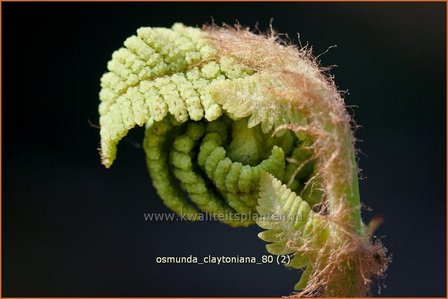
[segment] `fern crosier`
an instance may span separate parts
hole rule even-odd
[[[165,205],[186,219],[197,220],[201,210],[214,215],[217,219],[232,226],[246,226],[256,222],[267,231],[260,233],[260,238],[270,243],[266,248],[273,254],[294,254],[290,267],[306,269],[296,288],[303,295],[355,296],[367,294],[371,275],[381,275],[387,263],[384,249],[377,244],[372,244],[360,218],[356,163],[351,130],[344,104],[332,81],[322,74],[308,51],[278,44],[274,35],[267,36],[255,35],[246,30],[227,28],[206,28],[202,30],[177,24],[171,28],[139,28],[137,35],[126,39],[124,47],[113,53],[107,72],[102,78],[100,97],[101,153],[102,163],[108,168],[114,163],[118,142],[135,126],[146,126],[143,145],[152,182]]]

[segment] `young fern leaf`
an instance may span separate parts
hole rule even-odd
[[[308,282],[309,276],[312,272],[312,267],[310,259],[310,252],[306,253],[298,249],[302,247],[315,236],[319,236],[319,241],[326,241],[322,238],[328,234],[328,229],[324,226],[320,224],[319,214],[313,212],[308,203],[300,198],[296,193],[292,191],[270,174],[263,173],[260,179],[260,191],[257,210],[260,218],[257,221],[257,225],[266,230],[258,234],[260,239],[270,243],[266,247],[269,253],[277,255],[286,255],[293,254],[292,258],[287,266],[297,269],[305,268],[305,273],[295,287],[296,291],[304,288]]]
[[[332,81],[322,73],[309,51],[279,44],[275,35],[256,35],[245,29],[215,27],[199,29],[176,24],[171,28],[139,28],[136,35],[125,40],[124,47],[114,52],[108,66],[109,72],[101,77],[100,107],[101,160],[107,168],[115,161],[118,142],[135,126],[145,126],[144,150],[148,169],[155,187],[166,206],[186,219],[197,220],[201,211],[214,215],[221,221],[232,226],[246,226],[255,223],[267,230],[259,234],[260,238],[270,243],[266,249],[273,254],[293,254],[289,267],[305,269],[296,289],[302,291],[297,295],[362,296],[368,293],[371,277],[383,274],[388,260],[380,243],[372,244],[360,218],[357,170],[350,120],[343,102]]]
[[[266,230],[258,234],[260,239],[270,243],[266,247],[268,252],[275,255],[293,255],[287,266],[297,269],[305,269],[300,280],[295,286],[295,290],[301,290],[305,288],[309,279],[313,272],[313,261],[319,248],[324,247],[330,233],[321,215],[312,211],[309,204],[271,175],[263,174],[260,180],[260,197],[258,201],[259,205],[257,209],[260,218],[257,221],[257,225]]]

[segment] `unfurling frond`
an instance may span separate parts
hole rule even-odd
[[[383,249],[378,243],[371,244],[360,217],[357,169],[350,119],[345,109],[345,105],[334,84],[321,70],[308,51],[279,43],[274,35],[256,35],[243,28],[215,27],[199,29],[176,24],[171,28],[142,28],[124,42],[124,47],[114,52],[107,66],[108,72],[101,77],[100,108],[101,161],[108,169],[116,159],[118,142],[135,126],[145,126],[145,137],[143,143],[148,168],[154,185],[165,205],[181,216],[190,220],[197,220],[201,211],[214,215],[219,221],[234,226],[246,226],[255,223],[266,230],[260,233],[259,237],[269,243],[266,248],[271,254],[291,254],[290,268],[305,269],[295,290],[301,290],[300,295],[363,296],[369,291],[370,277],[382,274],[388,262]],[[384,262],[380,265],[375,264],[376,256],[380,256]],[[367,262],[370,270],[363,269]]]

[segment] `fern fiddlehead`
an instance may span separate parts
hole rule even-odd
[[[255,222],[267,231],[260,233],[260,238],[268,242],[267,249],[272,254],[293,254],[290,267],[305,270],[296,288],[301,295],[352,296],[366,295],[369,288],[371,276],[382,275],[387,264],[386,252],[378,243],[372,244],[360,217],[357,169],[350,121],[343,102],[333,83],[320,71],[309,52],[280,44],[274,35],[268,36],[255,35],[247,30],[213,27],[202,30],[177,24],[170,28],[142,28],[124,42],[125,47],[114,52],[108,66],[109,72],[102,77],[100,94],[101,156],[103,165],[110,167],[115,159],[117,143],[134,127],[146,125],[143,145],[149,171],[154,185],[166,206],[187,219],[196,220],[201,211],[216,215],[217,219],[232,226],[246,226]]]

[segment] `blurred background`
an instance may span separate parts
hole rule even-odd
[[[145,222],[144,212],[168,212],[156,194],[146,170],[143,151],[132,144],[142,141],[143,129],[134,129],[119,147],[118,159],[109,171],[101,166],[98,153],[99,131],[88,123],[98,124],[99,80],[112,53],[141,26],[171,26],[175,21],[196,27],[209,22],[246,25],[267,30],[272,17],[274,27],[297,43],[297,32],[303,44],[309,43],[317,55],[336,45],[320,58],[323,66],[338,65],[332,71],[340,90],[348,90],[345,100],[359,127],[356,134],[363,177],[360,187],[365,222],[379,214],[386,220],[377,233],[394,258],[380,294],[373,288],[375,296],[446,296],[446,200],[445,196],[446,108],[446,3],[2,3],[2,61],[3,65],[2,98],[3,160],[2,175],[2,278],[3,296],[277,296],[288,295],[300,275],[279,265],[160,265],[155,262],[156,256],[221,255],[261,256],[266,253],[263,242],[257,238],[258,227],[234,229],[216,222]]]

